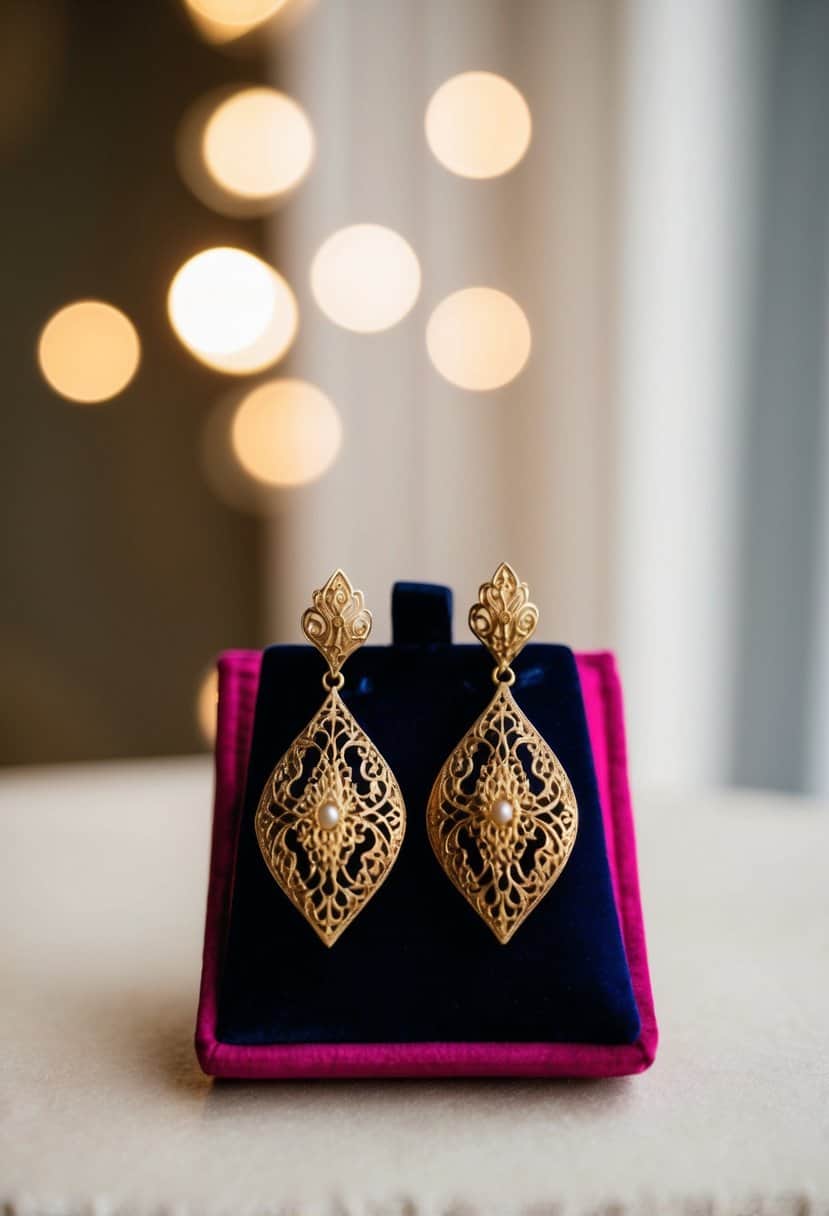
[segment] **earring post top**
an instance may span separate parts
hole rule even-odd
[[[528,585],[520,580],[513,568],[507,562],[501,562],[490,580],[480,585],[478,601],[470,608],[468,621],[470,630],[487,648],[501,670],[506,670],[534,633],[538,622],[538,608],[530,601]]]
[[[353,589],[347,575],[338,568],[330,577],[323,587],[312,593],[312,604],[302,615],[302,628],[306,637],[320,652],[328,664],[332,674],[336,675],[350,655],[368,639],[372,625],[372,614],[365,606],[363,591]]]

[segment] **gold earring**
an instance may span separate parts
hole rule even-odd
[[[555,754],[518,706],[510,689],[516,678],[510,664],[535,631],[539,610],[529,600],[528,587],[505,562],[479,590],[479,599],[469,611],[469,628],[488,649],[496,662],[492,677],[497,689],[490,703],[445,762],[432,788],[427,810],[427,826],[430,843],[445,873],[504,945],[552,887],[566,865],[575,842],[578,820],[577,802],[569,778]]]
[[[405,806],[397,781],[381,754],[359,725],[339,695],[345,681],[341,669],[347,659],[369,637],[372,621],[362,593],[353,589],[346,575],[338,569],[321,589],[313,593],[312,604],[302,616],[302,631],[329,664],[321,682],[328,693],[321,707],[278,762],[262,793],[255,816],[255,829],[261,852],[273,878],[326,945],[331,947],[380,887],[396,859],[405,830]]]

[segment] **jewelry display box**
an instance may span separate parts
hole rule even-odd
[[[398,583],[393,590],[393,644],[362,647],[350,660],[341,697],[384,756],[398,780],[407,808],[406,836],[387,880],[330,950],[322,943],[269,875],[253,830],[258,800],[275,764],[320,705],[322,662],[312,646],[272,646],[263,652],[229,651],[220,658],[213,836],[196,1048],[203,1071],[216,1077],[265,1078],[480,1076],[610,1077],[641,1072],[654,1061],[657,1034],[641,909],[633,821],[628,784],[621,690],[612,654],[575,653],[561,645],[528,644],[515,661],[515,699],[564,765],[578,800],[579,824],[573,852],[559,879],[505,946],[500,943],[443,874],[429,845],[424,814],[433,782],[443,762],[492,696],[491,664],[481,645],[451,643],[451,591],[425,584]]]

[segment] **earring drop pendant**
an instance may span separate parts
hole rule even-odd
[[[347,659],[369,636],[372,621],[361,591],[355,591],[340,569],[316,592],[302,619],[303,632],[329,664],[321,682],[327,694],[319,710],[279,760],[263,790],[255,816],[256,835],[264,860],[273,878],[325,944],[331,946],[358,915],[388,875],[402,843],[405,826],[405,806],[397,781],[378,749],[357,722],[339,695],[345,681],[341,669]]]
[[[502,563],[489,582],[483,584],[469,615],[470,629],[491,653],[496,664],[492,674],[496,689],[491,702],[444,763],[433,786],[427,809],[427,830],[434,853],[449,878],[503,945],[507,942],[552,887],[566,865],[575,842],[579,813],[572,785],[560,761],[517,704],[510,688],[516,679],[510,664],[535,631],[539,611],[529,599],[528,589],[508,564]]]

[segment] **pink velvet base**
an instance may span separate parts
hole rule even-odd
[[[233,885],[233,869],[262,653],[232,650],[220,658],[215,804],[202,978],[196,1033],[196,1049],[202,1069],[209,1075],[239,1078],[489,1076],[608,1077],[642,1072],[653,1062],[658,1038],[650,981],[639,890],[633,820],[628,784],[621,691],[614,658],[608,653],[579,654],[577,658],[599,786],[609,862],[625,948],[641,1022],[640,1038],[631,1045],[560,1043],[450,1042],[347,1044],[305,1044],[242,1046],[220,1042],[216,1036],[219,976]]]

